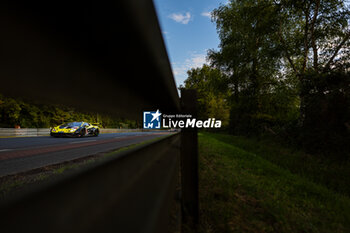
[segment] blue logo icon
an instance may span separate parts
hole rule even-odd
[[[143,128],[146,129],[160,129],[161,127],[161,114],[158,109],[157,111],[147,111],[143,112]]]

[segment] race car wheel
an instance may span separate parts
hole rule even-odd
[[[81,137],[85,136],[86,132],[86,131],[83,127],[83,130],[82,128],[79,134],[79,137]]]
[[[94,137],[95,135],[97,137],[99,134],[99,130],[97,128],[94,133]]]

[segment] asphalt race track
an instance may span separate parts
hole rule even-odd
[[[162,136],[169,134],[168,132],[132,132],[128,133],[121,133],[101,134],[97,137],[69,138],[56,138],[48,136],[38,137],[3,138],[0,138],[0,177],[27,171],[38,168],[80,158],[97,154],[103,152],[109,151]]]

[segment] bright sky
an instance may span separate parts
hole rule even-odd
[[[206,61],[207,49],[217,49],[219,42],[215,24],[211,20],[210,12],[222,4],[227,3],[227,0],[154,0],[163,35],[167,49],[177,86],[181,85],[187,77],[187,70],[192,68],[201,67]]]

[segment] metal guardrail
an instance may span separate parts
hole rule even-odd
[[[30,137],[37,136],[46,136],[50,134],[50,129],[48,128],[23,128],[19,129],[13,128],[0,128],[0,137],[11,137],[28,136],[32,136]],[[100,133],[104,134],[107,133],[113,133],[132,132],[143,132],[148,130],[140,129],[121,129],[103,128],[105,129],[100,129]]]
[[[0,128],[0,137],[9,137],[28,136],[44,136],[49,135],[50,131],[50,129],[48,128],[24,128],[20,129],[12,128]]]
[[[98,2],[78,0],[74,1],[63,0],[59,2],[39,0],[28,1],[20,0],[16,1],[4,0],[0,2],[0,26],[2,33],[0,40],[2,47],[0,55],[0,93],[6,96],[26,98],[44,104],[60,104],[74,107],[81,110],[110,114],[115,116],[141,121],[143,111],[158,110],[164,113],[175,113],[188,110],[193,111],[193,96],[180,101],[152,0],[128,0],[112,1],[102,0]],[[181,191],[182,219],[188,228],[195,230],[198,223],[198,214],[197,135],[195,130],[182,130],[181,132],[154,143],[126,151],[116,157],[111,158],[77,173],[68,175],[59,181],[49,183],[45,186],[36,187],[21,196],[0,204],[0,228],[2,232],[99,232],[145,233],[156,232],[163,233],[168,232],[169,219],[175,194],[176,181],[181,177]]]
[[[124,152],[111,157],[82,171],[70,175],[60,180],[30,190],[26,193],[3,204],[0,209],[1,232],[48,232],[52,233],[73,232],[113,232],[132,233],[143,232],[147,233],[156,232],[163,233],[168,232],[169,224],[169,209],[174,199],[180,160],[180,134],[175,134],[159,141]]]

